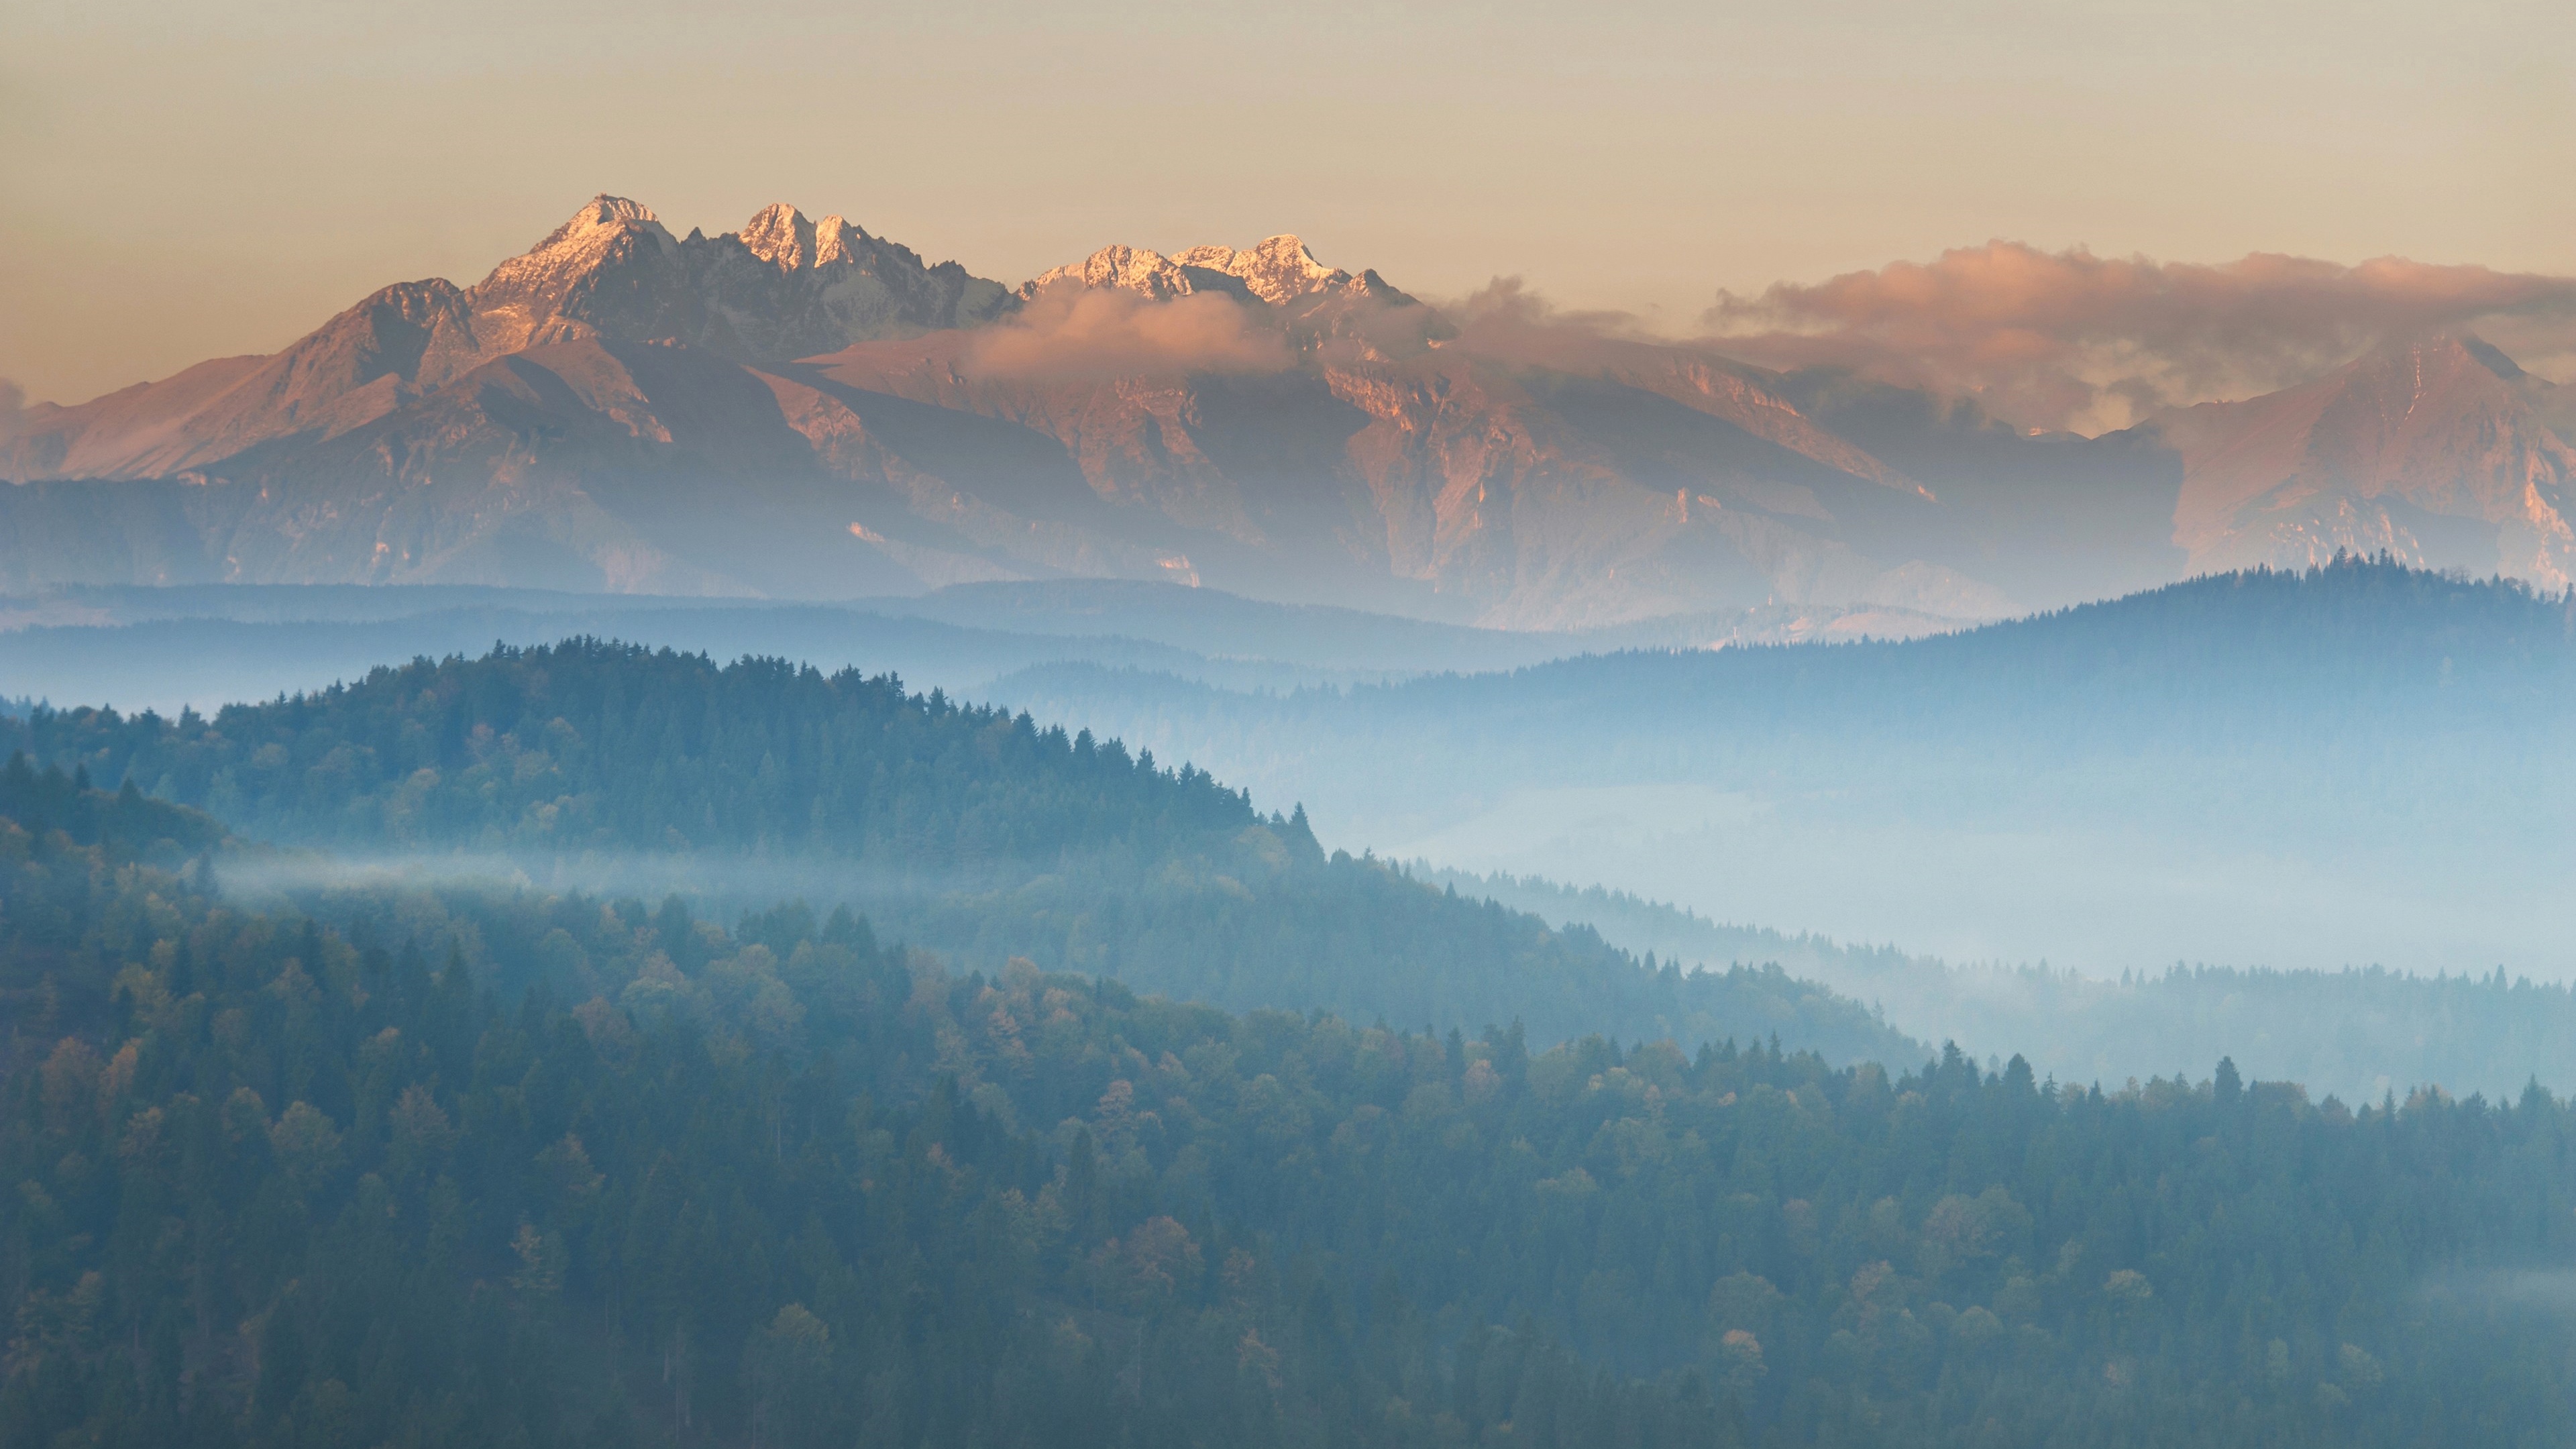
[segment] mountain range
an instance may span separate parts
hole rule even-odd
[[[605,195],[470,288],[435,279],[386,287],[275,355],[218,359],[72,407],[38,404],[0,422],[1,590],[79,583],[433,583],[812,599],[909,594],[958,583],[1091,577],[1209,584],[1250,596],[1514,628],[1570,629],[1771,604],[1883,604],[1951,618],[1989,617],[2120,593],[2209,568],[2312,562],[2342,547],[2562,587],[2576,570],[2568,517],[2576,470],[2558,390],[2464,333],[2400,339],[2300,388],[2174,411],[2105,438],[2021,434],[1965,403],[1832,372],[1776,373],[1691,345],[1556,323],[1504,292],[1444,311],[1366,271],[1327,266],[1294,236],[1166,254],[1118,245],[1010,288],[829,218],[771,205],[734,234],[675,236],[643,205]]]

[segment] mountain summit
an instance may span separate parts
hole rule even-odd
[[[1117,288],[1159,301],[1210,290],[1278,307],[1287,307],[1320,293],[1357,295],[1393,305],[1412,305],[1415,300],[1389,285],[1372,269],[1356,275],[1321,263],[1298,236],[1283,233],[1241,250],[1221,245],[1197,245],[1169,257],[1151,250],[1119,245],[1106,246],[1082,261],[1048,270],[1021,286],[1019,295],[1028,299],[1051,287],[1067,284]]]
[[[2416,564],[2516,575],[2553,588],[2576,582],[2576,451],[2546,424],[2555,389],[2473,334],[2442,332],[2386,345],[2313,382],[2242,402],[2211,403],[2167,413],[2147,426],[2184,461],[2185,478],[2175,516],[2175,534],[2197,570],[2320,562],[2338,550],[2390,553]]]
[[[273,357],[223,359],[74,408],[37,408],[0,447],[0,467],[11,477],[145,478],[206,468],[270,440],[296,436],[331,438],[379,418],[493,360],[550,344],[584,340],[680,343],[753,364],[776,364],[864,340],[975,325],[1012,306],[1008,291],[949,262],[926,264],[910,249],[876,238],[835,215],[818,227],[784,203],[761,210],[741,232],[675,239],[648,207],[603,193],[523,254],[504,261],[470,289],[437,278],[385,287]]]
[[[1008,294],[999,284],[972,277],[953,261],[928,266],[910,249],[876,238],[835,214],[818,226],[784,202],[763,208],[739,232],[674,240],[648,208],[602,194],[528,253],[504,262],[466,295],[483,355],[492,356],[548,342],[595,336],[618,341],[670,341],[706,348],[746,362],[775,364],[869,339],[978,324],[1008,307]]]
[[[2568,521],[2576,455],[2548,426],[2567,399],[2473,336],[2431,337],[2374,353],[2304,388],[2178,412],[2109,439],[2025,438],[1954,400],[1826,376],[1769,372],[1704,345],[1639,338],[1493,298],[1448,317],[1367,270],[1330,265],[1295,234],[1170,252],[1114,245],[1010,289],[829,216],[771,204],[733,232],[677,236],[643,204],[603,194],[470,287],[435,278],[382,288],[275,355],[218,359],[84,404],[0,414],[0,518],[0,590],[76,582],[445,582],[800,597],[903,593],[959,582],[1085,577],[1202,582],[1238,593],[1520,628],[1570,628],[1777,604],[1890,605],[1951,617],[1986,617],[2150,586],[2194,567],[2303,562],[2341,547],[2561,584],[2576,568]]]

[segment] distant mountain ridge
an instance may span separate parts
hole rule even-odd
[[[385,287],[273,357],[223,359],[74,408],[41,407],[5,441],[9,477],[144,478],[166,476],[222,462],[270,439],[302,435],[328,440],[378,419],[500,358],[558,343],[677,343],[751,363],[777,363],[865,338],[975,324],[1007,308],[1008,293],[950,261],[927,266],[910,250],[871,236],[835,215],[815,224],[784,203],[764,208],[738,233],[675,239],[648,208],[602,194],[522,256],[506,260],[470,289],[436,278]]]
[[[1011,289],[829,217],[773,204],[736,232],[676,237],[642,204],[603,195],[470,288],[435,279],[385,287],[274,356],[220,359],[74,407],[39,405],[1,424],[0,539],[0,591],[74,583],[462,583],[604,591],[847,599],[975,582],[1087,577],[1211,584],[1253,596],[1516,628],[1576,629],[1771,605],[1882,606],[1978,619],[2154,586],[2197,566],[2306,562],[2339,546],[2560,584],[2572,559],[2564,500],[2576,457],[2550,427],[2565,401],[2475,338],[2432,339],[2272,397],[2186,410],[2111,439],[2028,438],[1926,394],[1747,366],[1707,347],[1615,337],[1493,305],[1450,317],[1367,271],[1328,265],[1295,235],[1164,252],[1114,245]]]
[[[2339,549],[2368,554],[2383,550],[2422,564],[2515,575],[2555,588],[2576,580],[2576,451],[2546,423],[2555,389],[2473,335],[2446,333],[2387,346],[2312,383],[2242,402],[2212,403],[2165,414],[2147,426],[2185,461],[2185,482],[2176,512],[2176,535],[2200,569],[2322,562]]]
[[[1103,666],[1043,664],[993,682],[984,696],[1210,768],[1268,798],[1298,798],[1346,839],[1464,869],[1604,881],[1725,918],[1910,945],[1954,961],[2046,959],[2100,973],[2194,961],[2330,969],[2375,963],[2429,974],[2505,966],[2547,980],[2576,973],[2558,918],[2576,790],[2563,725],[2576,700],[2576,595],[2346,558],[2340,565],[2205,577],[2123,599],[1911,642],[1596,653],[1503,672],[1262,695]]]

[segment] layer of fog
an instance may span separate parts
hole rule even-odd
[[[2576,1271],[2560,1269],[2501,1269],[2452,1273],[2431,1278],[2418,1286],[2418,1297],[2428,1305],[2469,1309],[2500,1307],[2534,1310],[2553,1316],[2576,1315]]]
[[[2412,976],[2377,969],[2328,972],[2245,971],[2182,965],[2105,980],[2040,965],[1951,961],[1898,949],[1722,922],[1623,892],[1571,888],[1534,876],[1462,873],[1416,861],[1401,867],[1417,881],[1534,914],[1554,925],[1589,927],[1617,946],[1688,968],[1767,962],[1871,1004],[1920,1042],[1956,1042],[1993,1065],[2011,1053],[2025,1056],[2038,1074],[2074,1084],[2107,1084],[2179,1073],[2205,1077],[2222,1054],[2251,1079],[2302,1083],[2316,1099],[2332,1094],[2352,1105],[2429,1086],[2509,1100],[2534,1079],[2558,1089],[2575,1085],[2576,990],[2497,974]]]
[[[1010,633],[844,607],[754,604],[609,606],[548,611],[464,607],[375,621],[154,619],[119,625],[43,625],[0,633],[0,694],[62,706],[95,705],[176,715],[183,707],[211,714],[227,703],[261,701],[361,680],[374,668],[422,657],[480,656],[497,643],[522,648],[582,634],[706,654],[725,662],[746,655],[782,656],[821,668],[897,674],[912,690],[940,689],[955,695],[982,690],[1000,676],[1042,662],[1068,660],[1129,664],[1236,688],[1281,688],[1383,679],[1387,674],[1211,657],[1142,640]]]
[[[2155,775],[2100,784],[2102,802],[2037,820],[1981,797],[1980,779],[1921,772],[1778,775],[1628,768],[1594,759],[1535,759],[1500,727],[1443,758],[1381,758],[1364,738],[1265,715],[1219,730],[1149,686],[1080,695],[1008,680],[994,697],[1245,785],[1266,809],[1303,803],[1326,847],[1628,890],[1718,918],[1860,941],[1890,941],[1946,959],[2045,964],[2103,978],[2185,962],[2298,970],[2378,965],[2418,973],[2506,970],[2544,980],[2576,979],[2576,940],[2564,930],[2563,887],[2571,862],[2565,833],[2544,820],[2412,820],[2394,811],[2367,831],[2330,829],[2300,815],[2300,799],[2247,799],[2238,810],[2175,802],[2180,790],[2210,784]]]
[[[722,662],[753,654],[901,677],[910,688],[969,696],[1035,664],[1077,662],[1134,668],[1238,691],[1379,683],[1428,673],[1506,670],[1586,652],[1861,637],[1917,637],[1959,627],[1962,622],[1902,609],[1777,606],[1664,618],[1576,634],[1506,632],[1319,607],[1264,603],[1211,590],[1111,579],[1036,583],[955,586],[920,596],[815,604],[749,600],[587,595],[459,586],[214,586],[162,589],[99,586],[0,600],[0,698],[174,713],[320,690],[417,657],[478,656],[496,643],[532,647],[580,634],[708,654]]]
[[[827,855],[762,856],[732,853],[595,852],[563,855],[477,850],[349,853],[320,849],[255,846],[221,855],[212,865],[214,884],[230,898],[253,904],[299,899],[318,893],[385,890],[498,890],[638,899],[653,904],[676,895],[700,914],[719,917],[798,900],[824,912],[835,906],[929,900],[963,890],[990,889],[996,875],[1026,875],[1005,861],[974,873],[874,866]]]
[[[1322,841],[1483,873],[1498,871],[1629,890],[1709,916],[1856,941],[1891,941],[1947,960],[2043,963],[2102,978],[2184,962],[2295,969],[2377,965],[2419,972],[2484,970],[2498,965],[2549,981],[2576,978],[2576,952],[2557,893],[2565,878],[2555,858],[2500,855],[2477,873],[2370,868],[2215,831],[2188,849],[2105,822],[2097,831],[2002,831],[1806,812],[1793,801],[1687,783],[1514,789],[1425,818],[1384,783],[1318,773],[1276,787],[1307,799]]]
[[[2551,908],[2561,850],[2479,850],[2475,870],[2393,852],[2324,854],[2264,838],[2263,821],[2210,830],[2186,845],[2111,817],[2014,831],[1901,814],[1809,781],[1558,784],[1509,760],[1460,759],[1449,773],[1386,765],[1329,737],[1212,740],[1155,697],[1156,677],[1256,690],[1394,677],[1390,664],[1424,668],[1508,644],[1542,658],[1594,640],[1519,640],[1427,625],[1399,648],[1384,640],[1397,621],[1285,619],[1290,612],[1210,595],[1195,612],[1148,588],[1114,606],[1037,593],[968,590],[856,608],[694,601],[511,597],[518,609],[455,608],[475,591],[205,590],[191,608],[268,613],[268,623],[163,617],[123,627],[43,627],[0,633],[0,694],[162,709],[265,697],[360,676],[378,663],[593,633],[731,656],[753,651],[901,675],[912,687],[1024,705],[1250,787],[1264,808],[1306,804],[1326,845],[1630,890],[1714,917],[1863,941],[1889,941],[1952,960],[2037,961],[2102,977],[2184,961],[2309,968],[2375,964],[2416,971],[2508,969],[2554,979],[2576,973],[2576,951]],[[1021,688],[1012,671],[1063,660],[1141,668],[1129,697],[1065,702]],[[275,617],[289,608],[390,610],[410,596],[430,612],[350,621],[290,622]],[[128,614],[188,603],[129,590],[110,604]],[[1074,611],[1132,635],[1066,633]],[[1293,636],[1310,639],[1298,664],[1262,657]],[[1024,632],[949,622],[1052,621]],[[1200,653],[1139,636],[1157,633],[1204,646]],[[1381,667],[1332,668],[1336,656]]]
[[[1790,969],[1887,1008],[1895,1025],[1927,1041],[1953,1035],[1981,1056],[2021,1051],[2071,1081],[2201,1071],[2229,1050],[2254,1074],[2294,1075],[2309,1046],[2265,1038],[2279,1023],[2217,1015],[2185,1037],[2133,1042],[2057,1030],[2044,1013],[2080,998],[2033,993],[2027,967],[2107,981],[2184,962],[2294,970],[2382,965],[2408,972],[2576,978],[2559,906],[2568,843],[2500,819],[2482,838],[2442,837],[2392,815],[2367,833],[2302,831],[2279,800],[2196,816],[2188,805],[2147,824],[2150,798],[2187,782],[2153,774],[2105,789],[2109,807],[2002,826],[1939,777],[1747,778],[1647,758],[1610,770],[1530,750],[1506,720],[1451,722],[1459,745],[1448,758],[1388,757],[1289,711],[1233,736],[1207,730],[1170,687],[1188,682],[1255,691],[1398,677],[1402,665],[1506,666],[1596,640],[1505,637],[1156,589],[1079,597],[1083,584],[960,591],[857,608],[714,602],[513,599],[522,609],[460,608],[444,597],[423,613],[319,624],[162,618],[133,627],[41,628],[0,635],[0,693],[121,702],[119,688],[214,689],[217,698],[262,697],[417,653],[478,653],[496,637],[527,644],[590,631],[730,655],[755,651],[901,673],[910,685],[1016,705],[1209,769],[1271,810],[1303,802],[1327,847],[1629,891],[1713,918],[1852,942],[1890,942],[1947,973],[1912,987],[1821,954],[1774,953]],[[636,855],[572,860],[436,855],[226,864],[226,886],[251,893],[476,883],[656,899],[674,892],[715,915],[791,898],[902,911],[953,883],[868,877],[839,862]],[[1111,687],[1078,697],[1036,688],[1014,670],[1068,660],[1119,665]],[[2394,1046],[2318,1085],[2351,1097],[2415,1084]],[[2444,1084],[2503,1091],[2524,1069],[2499,1059],[2496,1074],[2449,1072]],[[288,607],[256,590],[218,601],[234,610]],[[2119,996],[2082,996],[2086,1010],[2117,1011]],[[1595,921],[1616,945],[1656,949]],[[2285,1028],[2314,1035],[2336,1029],[2321,1018]],[[1080,634],[1074,615],[1117,634]],[[2544,1062],[2542,1080],[2576,1086]]]

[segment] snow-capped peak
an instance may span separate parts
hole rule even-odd
[[[666,237],[667,233],[651,210],[632,200],[603,193],[594,197],[532,250],[531,254],[551,251],[569,245],[579,245],[588,238],[604,233],[615,234],[638,228]]]
[[[786,272],[797,272],[838,262],[857,262],[861,244],[869,240],[866,232],[835,213],[818,223],[807,220],[797,208],[778,202],[757,213],[737,236],[754,255]]]
[[[1195,289],[1190,279],[1171,259],[1151,250],[1119,245],[1105,246],[1079,263],[1057,267],[1039,275],[1020,289],[1023,296],[1030,296],[1062,282],[1089,288],[1109,287],[1137,293],[1158,301],[1188,294]]]
[[[816,228],[799,210],[783,202],[773,204],[756,213],[737,235],[753,254],[785,271],[802,271],[813,265],[816,248]]]
[[[1346,286],[1354,279],[1348,272],[1321,264],[1302,240],[1292,233],[1268,237],[1249,249],[1241,250],[1219,245],[1198,246],[1179,253],[1172,260],[1180,266],[1205,268],[1241,278],[1253,294],[1277,306],[1313,292]]]
[[[1051,269],[1020,288],[1024,298],[1057,283],[1074,283],[1087,287],[1114,287],[1162,300],[1212,288],[1282,306],[1315,293],[1361,287],[1374,291],[1383,287],[1372,276],[1361,280],[1345,270],[1324,266],[1298,236],[1282,233],[1243,250],[1221,245],[1198,245],[1168,256],[1146,249],[1117,245],[1102,248],[1080,263]]]
[[[866,231],[836,214],[826,216],[818,225],[814,262],[817,267],[837,262],[857,262],[860,243],[870,240]]]
[[[615,247],[631,236],[641,235],[661,247],[676,246],[676,241],[648,208],[631,200],[600,193],[524,255],[501,263],[482,285],[482,289],[522,287],[550,278],[576,274],[597,267]]]

